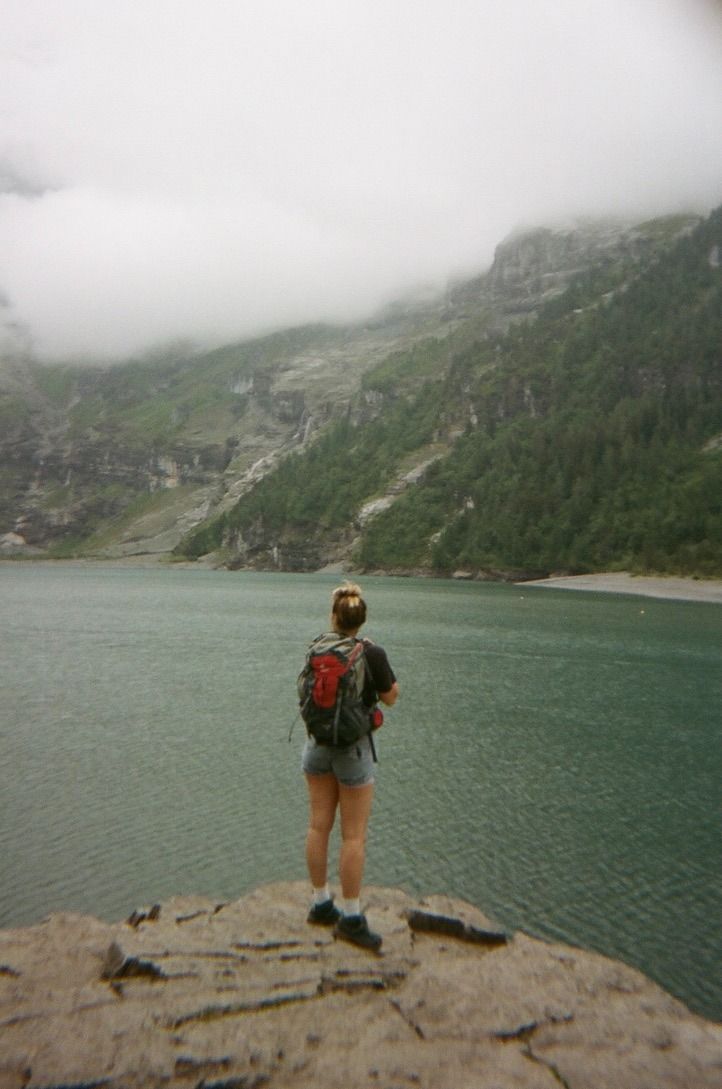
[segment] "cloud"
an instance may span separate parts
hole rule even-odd
[[[587,214],[651,215],[686,208],[705,210],[722,201],[722,71],[719,63],[722,29],[719,6],[705,0],[556,0],[552,6],[525,0],[506,5],[488,0],[305,0],[183,0],[148,0],[142,5],[120,5],[109,0],[5,0],[6,24],[0,67],[7,102],[0,118],[0,286],[10,301],[10,318],[31,330],[37,352],[48,358],[84,355],[114,358],[179,336],[214,343],[297,322],[361,317],[410,285],[435,282],[488,265],[496,243],[518,223],[545,223]]]
[[[53,187],[47,183],[42,181],[31,171],[26,171],[9,157],[0,157],[0,194],[15,194],[29,199],[38,198],[51,191]]]

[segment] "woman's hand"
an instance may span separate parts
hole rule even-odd
[[[398,683],[396,681],[387,692],[378,693],[378,697],[381,702],[387,706],[393,706],[398,697],[399,693]]]

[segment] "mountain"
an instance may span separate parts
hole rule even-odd
[[[707,574],[722,574],[722,273],[722,209],[690,231],[689,224],[653,223],[622,234],[612,232],[584,268],[580,241],[545,231],[522,236],[502,246],[488,276],[459,287],[451,301],[467,315],[442,339],[428,337],[364,373],[357,405],[373,404],[372,419],[352,411],[332,425],[306,453],[286,460],[230,509],[188,535],[178,550],[188,557],[219,550],[229,563],[306,570],[350,558],[360,569],[518,578],[613,568]],[[558,272],[561,254],[575,271],[566,290]],[[493,310],[499,293],[507,302],[503,314]]]
[[[336,413],[344,411],[358,386],[361,371],[387,355],[399,338],[405,343],[427,316],[402,313],[362,328],[340,329],[317,326],[288,331],[204,354],[178,347],[162,356],[110,367],[48,366],[10,358],[0,363],[0,536],[7,550],[39,549],[54,555],[119,555],[168,553],[187,530],[210,511],[229,503],[273,466],[285,452],[308,443]]]
[[[616,568],[722,574],[722,272],[722,208],[708,218],[670,217],[636,225],[596,222],[518,232],[498,247],[490,270],[433,298],[409,298],[360,326],[299,328],[203,354],[182,350],[112,368],[46,367],[8,359],[0,371],[0,540],[8,551],[105,556],[167,554],[235,566],[304,570],[340,563],[366,569],[507,577]]]

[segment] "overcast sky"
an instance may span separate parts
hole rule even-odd
[[[215,344],[287,324],[359,318],[408,288],[487,268],[496,245],[511,229],[589,214],[651,215],[688,208],[705,211],[722,202],[722,4],[717,0],[141,0],[0,0],[0,322],[27,333],[37,354],[50,358],[96,355],[113,358],[182,337]]]

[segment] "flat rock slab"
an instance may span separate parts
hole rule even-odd
[[[518,935],[508,939],[471,905],[440,896],[417,900],[396,889],[369,889],[365,897],[370,921],[385,939],[381,955],[373,955],[334,939],[330,929],[307,925],[308,888],[301,882],[262,887],[233,903],[218,904],[198,897],[180,898],[136,912],[125,922],[111,924],[80,915],[54,915],[38,926],[0,932],[0,1089],[104,1088],[115,1089],[248,1089],[282,1087],[412,1089],[718,1089],[722,1082],[722,1027],[698,1017],[639,972],[603,956]]]

